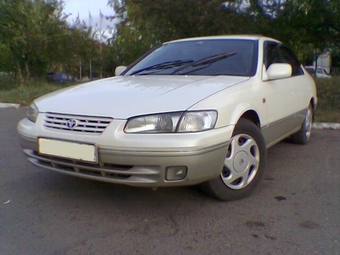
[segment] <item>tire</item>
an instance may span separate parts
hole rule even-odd
[[[310,141],[311,134],[312,130],[313,118],[314,114],[312,105],[309,105],[309,106],[306,113],[304,121],[301,126],[301,129],[297,132],[291,136],[291,140],[293,143],[305,145],[306,144]]]
[[[201,189],[207,194],[221,200],[230,201],[244,198],[250,195],[258,184],[263,174],[266,162],[267,152],[265,142],[259,127],[252,122],[246,119],[240,119],[234,130],[227,152],[224,165],[220,176],[201,185]]]

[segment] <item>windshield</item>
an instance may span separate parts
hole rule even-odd
[[[166,43],[152,51],[138,62],[133,64],[125,73],[125,75],[182,75],[186,74],[191,75],[222,75],[245,76],[252,76],[256,73],[257,59],[257,41],[251,40],[229,39],[206,39],[204,40],[196,40]]]

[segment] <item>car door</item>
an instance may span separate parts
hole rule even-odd
[[[271,41],[266,41],[264,44],[264,51],[263,62],[264,74],[271,64],[278,63],[286,63],[291,65],[292,69],[292,75],[287,78],[271,80],[267,80],[263,77],[265,84],[267,93],[266,102],[268,109],[268,121],[267,125],[264,129],[264,133],[266,141],[269,146],[279,140],[284,136],[297,130],[301,124],[301,115],[296,114],[305,107],[305,102],[300,102],[300,97],[303,89],[299,89],[299,84],[302,80],[301,78],[304,74],[300,64],[288,48],[277,42]]]

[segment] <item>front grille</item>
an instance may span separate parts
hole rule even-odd
[[[161,171],[159,166],[144,166],[122,165],[107,163],[94,164],[67,159],[59,158],[51,156],[43,155],[29,149],[25,149],[24,152],[28,157],[29,161],[35,165],[41,167],[61,173],[90,179],[114,183],[137,184],[150,184],[159,182]]]
[[[46,113],[44,121],[44,127],[50,129],[55,129],[76,132],[95,134],[101,134],[110,124],[113,118],[105,117],[80,116],[75,115],[71,115],[52,113]]]
[[[39,160],[37,164],[42,167],[49,168],[53,168],[61,172],[78,173],[76,174],[87,176],[100,177],[118,179],[127,179],[132,176],[124,172],[134,168],[131,166],[122,166],[116,165],[118,166],[109,167],[105,164],[101,165],[92,165],[79,162],[73,162],[71,163],[66,160],[56,159],[46,157]],[[49,159],[48,161],[45,159]]]

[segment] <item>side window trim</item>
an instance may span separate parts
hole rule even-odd
[[[278,59],[278,57],[281,57],[276,53],[278,53],[277,50],[279,45],[277,42],[271,41],[265,41],[264,44],[264,63],[267,69],[273,63],[280,63],[278,62],[274,62],[274,59]],[[274,49],[276,50],[271,50]]]
[[[292,71],[292,76],[290,77],[301,75],[305,74],[304,73],[301,67],[301,64],[292,51],[287,47],[281,43],[276,42],[272,41],[265,41],[264,44],[264,52],[263,61],[266,68],[267,69],[273,63],[286,63],[291,65],[293,70]],[[276,61],[273,60],[275,59]]]
[[[283,45],[280,45],[279,52],[280,50],[280,54],[284,62],[290,64],[292,67],[292,76],[304,75],[302,74],[304,74],[302,68],[301,69],[301,64],[291,49]]]

